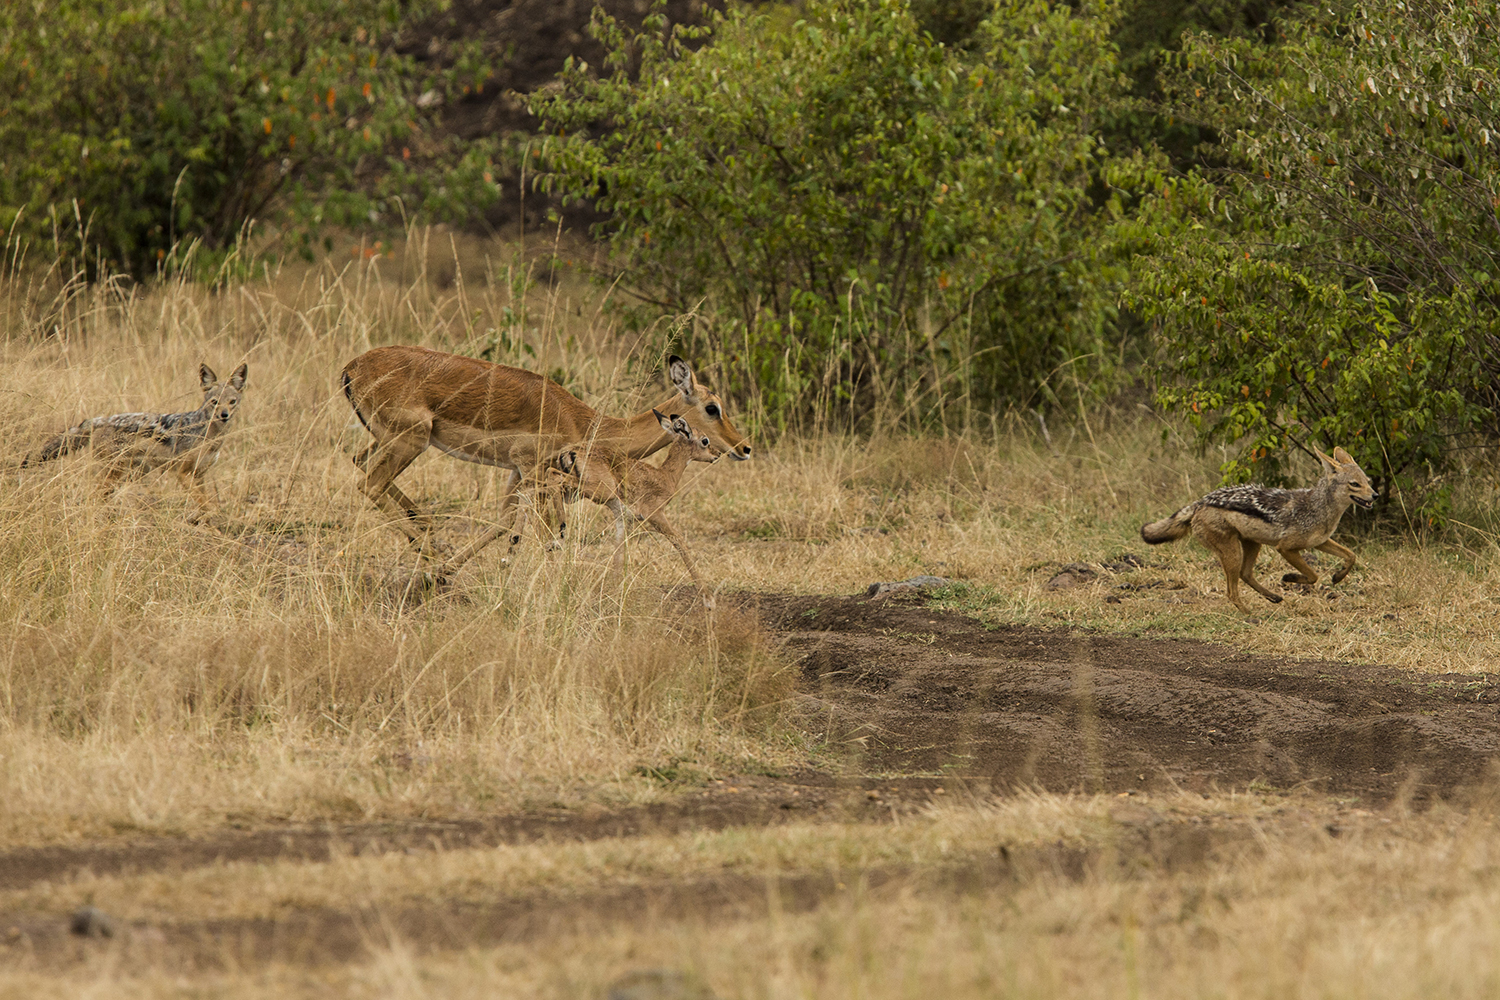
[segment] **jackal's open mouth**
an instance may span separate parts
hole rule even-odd
[[[1352,498],[1355,503],[1364,509],[1369,509],[1373,507],[1376,498],[1366,498],[1358,496],[1353,496]]]

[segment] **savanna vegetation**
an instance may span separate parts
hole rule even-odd
[[[1093,761],[1068,792],[992,788],[961,764],[892,772],[871,750],[894,737],[806,681],[807,666],[757,611],[754,595],[848,594],[925,573],[949,580],[919,605],[998,634],[1029,628],[1212,643],[1203,672],[1229,653],[1390,665],[1434,687],[1488,672],[1495,656],[1498,211],[1494,90],[1500,27],[1482,4],[852,0],[699,8],[679,22],[654,5],[576,25],[603,54],[527,94],[494,95],[501,43],[433,43],[432,18],[472,16],[477,36],[527,16],[525,4],[296,0],[121,0],[0,9],[0,413],[11,443],[0,484],[0,995],[602,996],[622,970],[668,966],[721,997],[1141,995],[1489,995],[1495,804],[1485,787],[1444,799],[1392,741],[1390,802],[1324,795],[1317,784],[1188,787],[1173,771],[1151,788],[1104,792],[1091,665],[1054,665]],[[756,444],[752,461],[695,466],[670,510],[719,602],[704,612],[668,546],[632,537],[622,580],[608,511],[580,503],[557,551],[534,529],[507,559],[498,545],[440,589],[357,488],[351,457],[369,441],[333,379],[354,354],[389,343],[419,344],[543,372],[604,413],[630,414],[660,400],[665,355],[686,355]],[[1312,447],[1350,450],[1382,491],[1377,511],[1344,518],[1361,563],[1349,578],[1245,618],[1224,605],[1219,564],[1187,543],[1145,553],[1138,527],[1225,481],[1308,482]],[[209,481],[218,501],[204,518],[171,478],[154,474],[104,498],[86,456],[23,470],[14,460],[82,416],[195,407],[198,363],[224,370],[248,363],[247,396]],[[401,479],[453,545],[490,526],[504,473],[429,454]],[[452,116],[482,97],[529,111],[532,130],[462,138]],[[78,906],[96,905],[131,928],[99,943],[46,935]],[[505,198],[548,223],[488,232],[486,213]],[[316,852],[233,853],[280,838],[324,838]],[[826,798],[815,810],[764,789]]]

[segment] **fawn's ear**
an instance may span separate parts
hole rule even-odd
[[[212,388],[218,381],[217,377],[213,370],[204,363],[200,363],[200,384],[202,389],[206,392]]]
[[[229,386],[236,391],[242,391],[245,385],[247,374],[247,364],[243,363],[232,372],[228,382]]]
[[[652,412],[658,423],[664,431],[671,433],[675,431],[674,422],[677,418],[664,415],[653,407]]]
[[[1333,460],[1341,465],[1345,465],[1356,464],[1351,455],[1341,447],[1335,447],[1333,454]]]
[[[1334,460],[1314,446],[1310,446],[1313,452],[1323,465],[1328,472],[1332,473],[1337,472],[1338,464]],[[1336,453],[1341,449],[1335,448]]]
[[[694,431],[682,416],[673,414],[670,419],[671,421],[671,430],[675,433],[690,440],[694,437]]]
[[[691,404],[696,404],[696,398],[695,394],[696,382],[693,371],[686,361],[675,355],[671,355],[668,360],[668,369],[669,377],[674,385],[682,394],[684,400]]]
[[[567,451],[558,456],[557,461],[558,470],[566,474],[575,474],[577,471],[577,455],[576,451]]]

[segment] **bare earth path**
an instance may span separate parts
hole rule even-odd
[[[397,851],[412,853],[534,842],[553,843],[807,822],[888,822],[943,796],[1004,794],[1020,788],[1112,792],[1300,789],[1334,796],[1336,808],[1463,801],[1486,777],[1500,749],[1500,690],[1485,677],[1415,674],[1361,665],[1252,657],[1197,642],[985,626],[968,615],[928,608],[921,599],[748,595],[740,599],[782,640],[800,668],[806,728],[849,753],[837,766],[778,776],[727,776],[654,806],[587,812],[559,810],[450,822],[355,824],[233,831],[212,838],[147,840],[18,849],[0,853],[0,892],[66,884],[77,876],[186,871],[220,863],[294,860],[318,864],[334,857]],[[276,920],[184,920],[152,928],[127,928],[113,944],[127,962],[237,968],[269,961],[315,964],[353,960],[392,937],[422,951],[515,940],[661,913],[732,916],[765,911],[764,880],[728,875],[562,894],[499,895],[491,906],[426,900],[397,911],[307,909]],[[1155,816],[1148,810],[1119,818],[1130,834],[1105,857],[1065,849],[1021,850],[918,875],[942,892],[1005,884],[1039,868],[1066,876],[1149,856],[1158,867],[1195,866],[1247,843],[1245,827],[1208,828]],[[63,914],[29,911],[0,914],[0,961],[25,955],[34,969],[58,968],[84,961],[99,943],[70,937]],[[844,888],[833,877],[807,875],[786,880],[778,905],[806,909]],[[876,893],[885,875],[877,871],[868,880]]]

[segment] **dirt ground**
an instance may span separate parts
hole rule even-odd
[[[1077,878],[1102,866],[1150,865],[1159,871],[1194,867],[1254,845],[1250,825],[1162,815],[1148,805],[1154,792],[1250,790],[1290,793],[1284,822],[1306,824],[1309,793],[1318,801],[1313,826],[1337,837],[1341,815],[1463,801],[1484,782],[1500,745],[1500,693],[1487,677],[1415,675],[1377,667],[1253,657],[1203,643],[1005,627],[991,629],[968,615],[931,608],[918,594],[880,597],[746,595],[738,599],[779,636],[800,666],[806,725],[848,756],[789,774],[721,776],[651,806],[583,813],[553,810],[467,821],[225,831],[215,838],[151,840],[13,850],[0,855],[0,892],[67,883],[77,876],[186,871],[238,861],[307,860],[399,851],[411,854],[504,844],[580,841],[791,823],[898,821],[936,801],[1003,796],[1021,789],[1113,792],[1121,837],[1105,852],[1057,845],[997,849],[991,857],[918,872],[876,870],[867,877],[869,892],[891,878],[953,893],[1009,884],[1037,871]],[[245,968],[272,961],[309,965],[351,961],[388,937],[421,951],[507,942],[662,913],[706,919],[759,913],[768,905],[764,879],[730,874],[577,892],[499,897],[490,906],[429,900],[396,911],[304,909],[277,919],[212,920],[119,928],[110,944],[123,970],[169,962],[192,968]],[[73,967],[107,944],[70,934],[63,914],[30,911],[0,914],[0,952],[38,969]],[[795,875],[782,880],[776,905],[793,911],[810,908],[844,888],[833,875]]]

